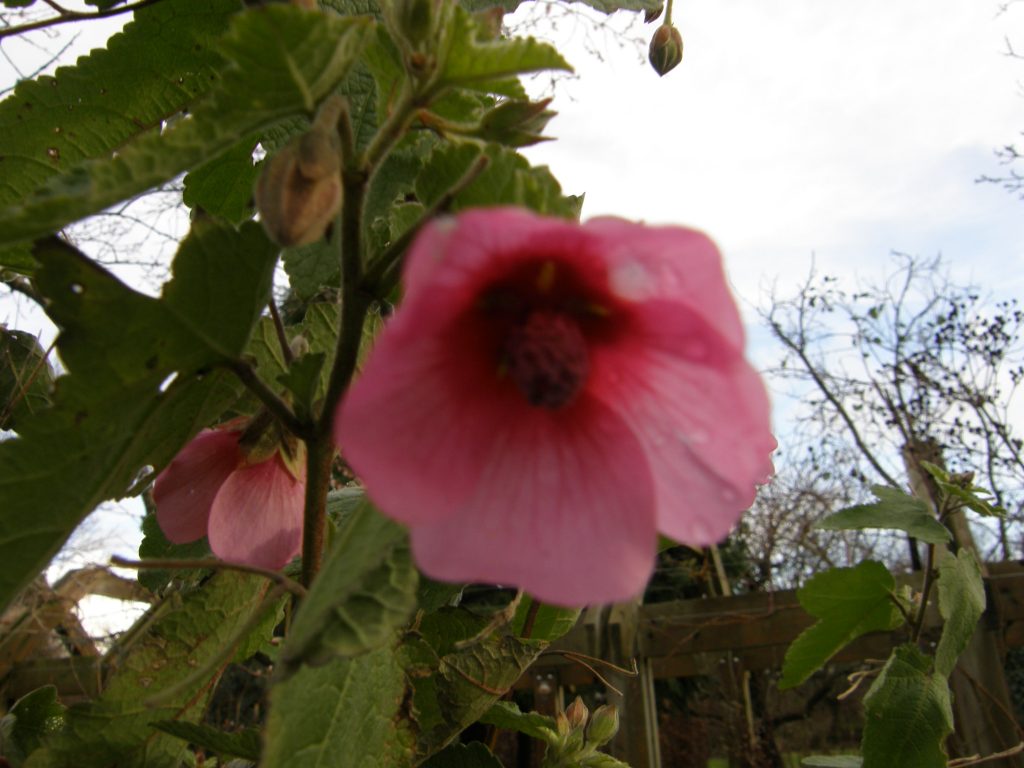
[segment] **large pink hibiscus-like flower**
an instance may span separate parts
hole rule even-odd
[[[239,445],[240,432],[214,429],[201,431],[157,477],[153,491],[158,524],[171,543],[184,543],[208,537],[211,550],[221,559],[269,569],[280,569],[301,550],[305,482],[291,473],[277,450],[270,458],[250,463]]]
[[[743,357],[744,332],[714,245],[703,233],[677,227],[650,227],[615,219],[596,219],[584,225],[504,208],[472,211],[429,225],[413,244],[405,270],[405,300],[379,337],[362,373],[339,408],[334,436],[380,510],[409,526],[415,560],[425,573],[441,580],[490,582],[520,586],[542,600],[567,605],[623,600],[641,592],[652,570],[658,531],[687,545],[708,545],[724,537],[772,471],[768,399],[761,379]]]

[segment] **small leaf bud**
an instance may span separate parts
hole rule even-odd
[[[611,740],[617,732],[619,727],[619,715],[615,705],[603,705],[595,710],[591,716],[587,732],[587,740],[599,747]]]
[[[670,24],[662,24],[655,32],[650,44],[649,53],[649,60],[653,68],[660,76],[664,76],[681,62],[683,54],[683,44],[681,36],[678,30]]]
[[[565,710],[565,715],[571,728],[575,730],[582,728],[586,725],[588,718],[589,712],[581,697],[577,696],[570,706]]]
[[[556,718],[556,725],[558,733],[563,738],[569,735],[572,730],[567,716],[563,713],[557,713]]]

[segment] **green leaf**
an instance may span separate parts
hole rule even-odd
[[[144,559],[174,559],[183,560],[209,557],[211,553],[206,538],[184,544],[173,544],[166,537],[160,527],[154,512],[147,512],[142,521],[141,530],[143,537],[139,547],[139,558]],[[138,580],[145,587],[156,594],[163,590],[173,579],[187,584],[194,585],[209,572],[203,569],[185,570],[177,569],[173,571],[146,568],[138,570]]]
[[[442,69],[440,80],[442,84],[467,88],[519,98],[526,96],[515,76],[526,73],[547,70],[573,71],[571,67],[554,47],[531,38],[501,38],[490,40],[482,39],[472,16],[461,8],[455,8],[445,50],[441,53]]]
[[[222,756],[230,756],[258,762],[260,755],[261,737],[258,729],[246,729],[232,734],[206,725],[182,721],[168,720],[151,723],[153,728],[176,737],[204,750]]]
[[[596,753],[581,760],[579,765],[583,768],[630,768],[629,765],[605,753]]]
[[[811,768],[860,768],[863,764],[863,758],[858,755],[841,755],[837,756],[813,756],[805,758],[801,761],[801,765]]]
[[[874,528],[901,530],[927,543],[943,545],[952,540],[949,530],[936,519],[927,502],[891,487],[877,485],[872,487],[872,491],[879,501],[872,504],[851,506],[825,518],[817,523],[815,527],[825,530],[844,530]]]
[[[0,429],[17,430],[18,421],[44,409],[50,404],[54,375],[52,367],[47,359],[47,354],[33,335],[18,330],[8,330],[0,325]]]
[[[243,659],[269,638],[278,617],[278,610],[264,610],[269,583],[261,577],[221,571],[197,589],[163,602],[142,619],[147,630],[133,635],[124,646],[116,648],[109,660],[112,670],[98,699],[68,708],[67,726],[41,754],[37,752],[28,763],[69,768],[178,768],[188,746],[177,737],[154,732],[153,723],[166,720],[194,722],[201,717],[214,687],[208,677],[193,678],[189,675],[229,651],[227,659]],[[235,649],[228,644],[254,619],[262,609],[265,615]]]
[[[875,561],[867,561],[855,567],[831,569],[815,576],[798,592],[798,599],[805,610],[819,621],[804,632],[787,648],[779,688],[784,689],[798,685],[819,669],[837,652],[851,641],[868,632],[892,630],[901,625],[902,617],[891,598],[895,588],[895,579],[884,565]]]
[[[450,209],[456,211],[470,208],[514,204],[528,208],[538,213],[577,220],[583,198],[563,195],[559,183],[545,166],[533,167],[523,156],[508,148],[492,145],[483,150],[489,161],[488,165],[478,177],[455,197]],[[446,144],[434,151],[416,182],[416,195],[423,204],[429,206],[445,195],[481,155],[480,147],[472,144]]]
[[[401,650],[412,690],[411,711],[417,738],[417,755],[429,756],[448,744],[452,738],[481,717],[514,683],[547,644],[540,641],[523,641],[504,631],[494,628],[489,617],[477,616],[462,608],[444,608],[421,617],[416,631],[406,634]]]
[[[156,3],[136,11],[133,20],[107,42],[106,47],[79,59],[74,67],[60,67],[54,75],[19,82],[13,94],[0,103],[0,132],[3,148],[0,205],[19,201],[51,177],[65,172],[85,160],[105,157],[135,137],[160,126],[161,121],[177,113],[209,90],[223,64],[213,49],[213,42],[222,34],[239,7],[237,0],[178,0],[172,3]]]
[[[69,223],[161,183],[226,152],[243,139],[301,111],[311,114],[319,103],[345,75],[361,49],[372,22],[365,18],[349,18],[277,4],[252,8],[238,15],[218,47],[229,64],[215,90],[195,105],[187,119],[179,119],[161,133],[150,133],[120,149],[114,158],[89,162],[54,180],[24,204],[0,211],[0,243],[13,243],[50,233]]]
[[[486,746],[479,742],[472,742],[468,744],[453,744],[432,757],[424,764],[424,768],[502,768],[502,765]]]
[[[286,249],[283,255],[283,266],[289,277],[290,286],[296,298],[302,301],[307,301],[315,297],[326,288],[340,288],[340,263],[336,244],[322,240],[312,244]]]
[[[46,565],[82,518],[104,500],[124,496],[141,466],[164,466],[196,431],[214,421],[238,395],[238,384],[221,372],[209,372],[218,361],[239,356],[269,294],[277,250],[254,222],[236,231],[197,221],[173,263],[173,276],[159,301],[134,292],[66,244],[54,239],[38,247],[36,257],[42,266],[35,283],[49,301],[48,312],[59,327],[58,350],[70,374],[59,379],[52,408],[21,424],[20,438],[0,443],[0,559],[5,566],[0,573],[0,606],[4,605]]]
[[[480,722],[505,730],[520,732],[549,744],[558,738],[557,725],[555,719],[535,712],[522,713],[515,702],[509,701],[497,701],[490,709],[481,716]]]
[[[949,677],[956,665],[957,659],[969,643],[986,606],[985,588],[979,564],[969,548],[961,548],[955,558],[951,553],[944,557],[939,567],[938,592],[940,616],[945,620],[935,658],[935,665],[937,673]]]
[[[302,663],[321,664],[336,656],[353,656],[379,646],[393,637],[396,629],[408,619],[416,605],[417,572],[412,564],[407,536],[403,528],[376,512],[368,500],[364,500],[346,519],[336,536],[328,556],[310,592],[303,600],[281,654],[281,662],[292,669]]]
[[[465,584],[448,583],[435,581],[421,574],[418,591],[417,602],[420,609],[428,612],[437,610],[444,607],[454,607],[458,602],[465,587]]]
[[[929,674],[930,659],[911,644],[898,646],[864,698],[865,720],[862,740],[863,768],[888,768],[893,765],[902,768],[945,768],[947,759],[943,744],[946,737],[953,729],[953,719],[948,682],[939,672]]]
[[[256,137],[247,137],[223,154],[190,172],[184,179],[183,202],[192,209],[197,209],[236,225],[252,218],[254,210],[252,205],[253,191],[260,169],[253,163],[253,150],[257,142]]]
[[[550,642],[567,634],[576,624],[581,613],[581,609],[564,608],[541,603],[534,617],[532,629],[530,635],[532,639],[542,640]],[[531,605],[535,604],[534,598],[528,597],[520,602],[512,622],[511,627],[514,634],[521,637],[524,632]]]
[[[320,667],[301,667],[291,678],[272,687],[261,768],[306,768],[319,765],[335,765],[342,761],[356,768],[412,766],[413,742],[409,721],[399,716],[406,693],[405,674],[395,654],[393,645],[386,645],[353,658],[340,658]]]
[[[44,745],[45,741],[64,727],[66,708],[58,701],[56,686],[47,685],[26,694],[17,701],[0,723],[0,755],[7,758],[15,766],[20,766],[30,754]]]

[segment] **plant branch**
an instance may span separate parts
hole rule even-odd
[[[0,39],[62,24],[80,21],[100,19],[135,11],[160,2],[160,0],[139,0],[138,2],[124,6],[91,12],[81,12],[65,10],[53,3],[47,3],[60,12],[59,16],[39,20],[19,25],[8,27],[0,31]]]
[[[240,563],[229,562],[211,558],[199,559],[149,559],[137,561],[115,555],[109,560],[112,566],[141,570],[147,569],[164,570],[180,570],[195,569],[226,570],[258,575],[268,579],[282,589],[300,597],[307,593],[302,585],[280,572]]]
[[[283,322],[275,301],[271,298],[269,302],[269,307],[271,316],[283,357],[288,366],[293,362],[294,357]]]
[[[929,544],[927,550],[927,560],[924,572],[924,581],[922,585],[921,600],[917,616],[912,626],[912,637],[915,644],[919,639],[922,631],[928,604],[929,594],[935,579],[935,562],[936,544]]]
[[[237,359],[225,359],[219,364],[232,372],[263,404],[271,414],[281,422],[291,433],[305,440],[312,434],[313,426],[297,417],[291,407],[268,386],[258,375],[252,366],[245,361]]]

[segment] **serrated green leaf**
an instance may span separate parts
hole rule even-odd
[[[500,729],[519,732],[523,733],[533,738],[549,743],[558,737],[557,727],[555,719],[535,712],[522,713],[515,702],[509,701],[497,701],[480,719],[481,723],[492,725]]]
[[[259,760],[261,748],[261,735],[257,729],[247,729],[237,732],[230,733],[205,725],[189,722],[169,720],[152,722],[152,727],[217,755],[237,757],[255,762]]]
[[[42,264],[35,283],[49,300],[48,311],[61,330],[57,348],[70,374],[58,380],[53,408],[23,422],[19,438],[0,443],[0,560],[6,565],[0,574],[0,606],[4,605],[47,563],[81,519],[105,499],[122,497],[143,465],[163,466],[197,430],[213,421],[238,395],[239,385],[224,373],[210,373],[212,364],[239,355],[269,295],[277,250],[254,222],[238,231],[196,221],[173,263],[173,277],[158,300],[136,293],[68,246],[54,239],[38,247],[35,258]]]
[[[417,755],[426,757],[444,747],[452,738],[481,717],[519,677],[547,644],[541,641],[522,641],[504,630],[491,627],[491,618],[478,616],[462,608],[444,608],[436,612],[422,615],[416,631],[406,635],[401,650],[413,693],[411,711],[417,739]]]
[[[801,765],[811,768],[860,768],[863,764],[863,758],[858,755],[841,755],[837,756],[813,756],[805,758],[801,761]]]
[[[272,687],[261,768],[306,768],[310,766],[344,764],[353,768],[402,768],[413,765],[413,741],[409,721],[399,716],[406,693],[406,678],[391,644],[353,658],[340,658],[320,667],[302,667],[291,678]]]
[[[621,761],[605,753],[596,753],[580,761],[580,768],[631,768],[628,764]]]
[[[443,750],[432,757],[424,764],[424,768],[502,768],[502,765],[486,746],[479,742],[472,742],[468,744],[453,744]]]
[[[408,619],[416,605],[416,588],[418,575],[412,564],[407,536],[403,528],[381,515],[365,500],[346,518],[335,537],[329,554],[310,592],[303,600],[281,654],[281,660],[287,667],[294,668],[301,664],[322,664],[337,656],[353,656],[368,651],[390,640],[396,629]]]
[[[171,3],[159,3],[137,10],[132,21],[107,41],[106,47],[79,59],[74,67],[60,67],[53,77],[45,76],[20,82],[12,95],[0,103],[0,143],[3,147],[0,178],[0,205],[18,201],[54,175],[65,172],[85,160],[104,157],[134,137],[160,126],[161,121],[178,112],[210,89],[224,64],[212,47],[240,6],[236,0],[181,0]]]
[[[932,661],[911,644],[898,646],[864,698],[865,724],[862,740],[863,768],[888,768],[895,765],[904,768],[945,768],[947,759],[944,747],[945,737],[954,730],[949,687],[946,678],[938,673],[928,673]]]
[[[0,429],[16,430],[19,419],[28,418],[44,409],[51,404],[51,391],[54,380],[54,371],[47,358],[47,353],[33,335],[20,331],[7,329],[0,326]]]
[[[201,717],[213,688],[209,679],[190,680],[189,673],[223,654],[225,648],[264,606],[269,583],[260,577],[224,571],[216,574],[200,587],[158,605],[142,620],[147,631],[129,636],[129,641],[110,656],[111,672],[98,699],[68,708],[66,727],[45,750],[32,756],[29,763],[68,768],[178,768],[188,746],[178,738],[154,732],[152,723],[164,720],[196,721]],[[263,618],[230,657],[241,659],[268,639],[278,619],[278,610],[266,610]]]
[[[238,225],[252,217],[254,212],[252,203],[254,186],[260,170],[253,162],[253,150],[257,142],[256,137],[247,137],[218,157],[202,165],[184,177],[183,201],[188,207],[218,217],[231,224]]]
[[[845,530],[875,528],[902,530],[921,540],[932,544],[943,545],[951,541],[951,533],[935,517],[928,503],[894,488],[876,485],[871,490],[880,501],[871,504],[857,505],[846,508],[819,521],[815,527],[825,530]]]
[[[44,235],[80,218],[161,183],[218,156],[248,136],[302,111],[309,115],[346,74],[360,50],[373,23],[367,18],[342,18],[332,14],[305,10],[295,6],[277,4],[252,8],[238,15],[217,47],[229,63],[214,91],[195,105],[187,119],[181,119],[159,134],[151,133],[124,147],[111,159],[87,163],[54,180],[24,204],[0,211],[0,243],[12,243]]]
[[[959,656],[967,646],[977,628],[977,624],[986,607],[985,587],[979,564],[969,549],[963,547],[955,557],[951,554],[942,559],[939,568],[938,591],[939,610],[944,623],[935,658],[935,666],[938,673],[947,677],[952,673]]]
[[[786,653],[779,688],[784,689],[798,685],[819,669],[840,649],[856,638],[869,632],[892,630],[901,625],[902,617],[892,600],[895,584],[894,578],[884,565],[875,561],[867,561],[855,567],[831,569],[815,576],[798,592],[798,598],[804,609],[819,621],[806,630],[791,644]]]
[[[515,76],[545,70],[573,71],[571,67],[554,47],[531,38],[501,38],[490,40],[481,39],[472,16],[462,8],[455,8],[445,50],[441,53],[442,69],[440,80],[443,84],[501,94],[515,98],[526,97]]]

